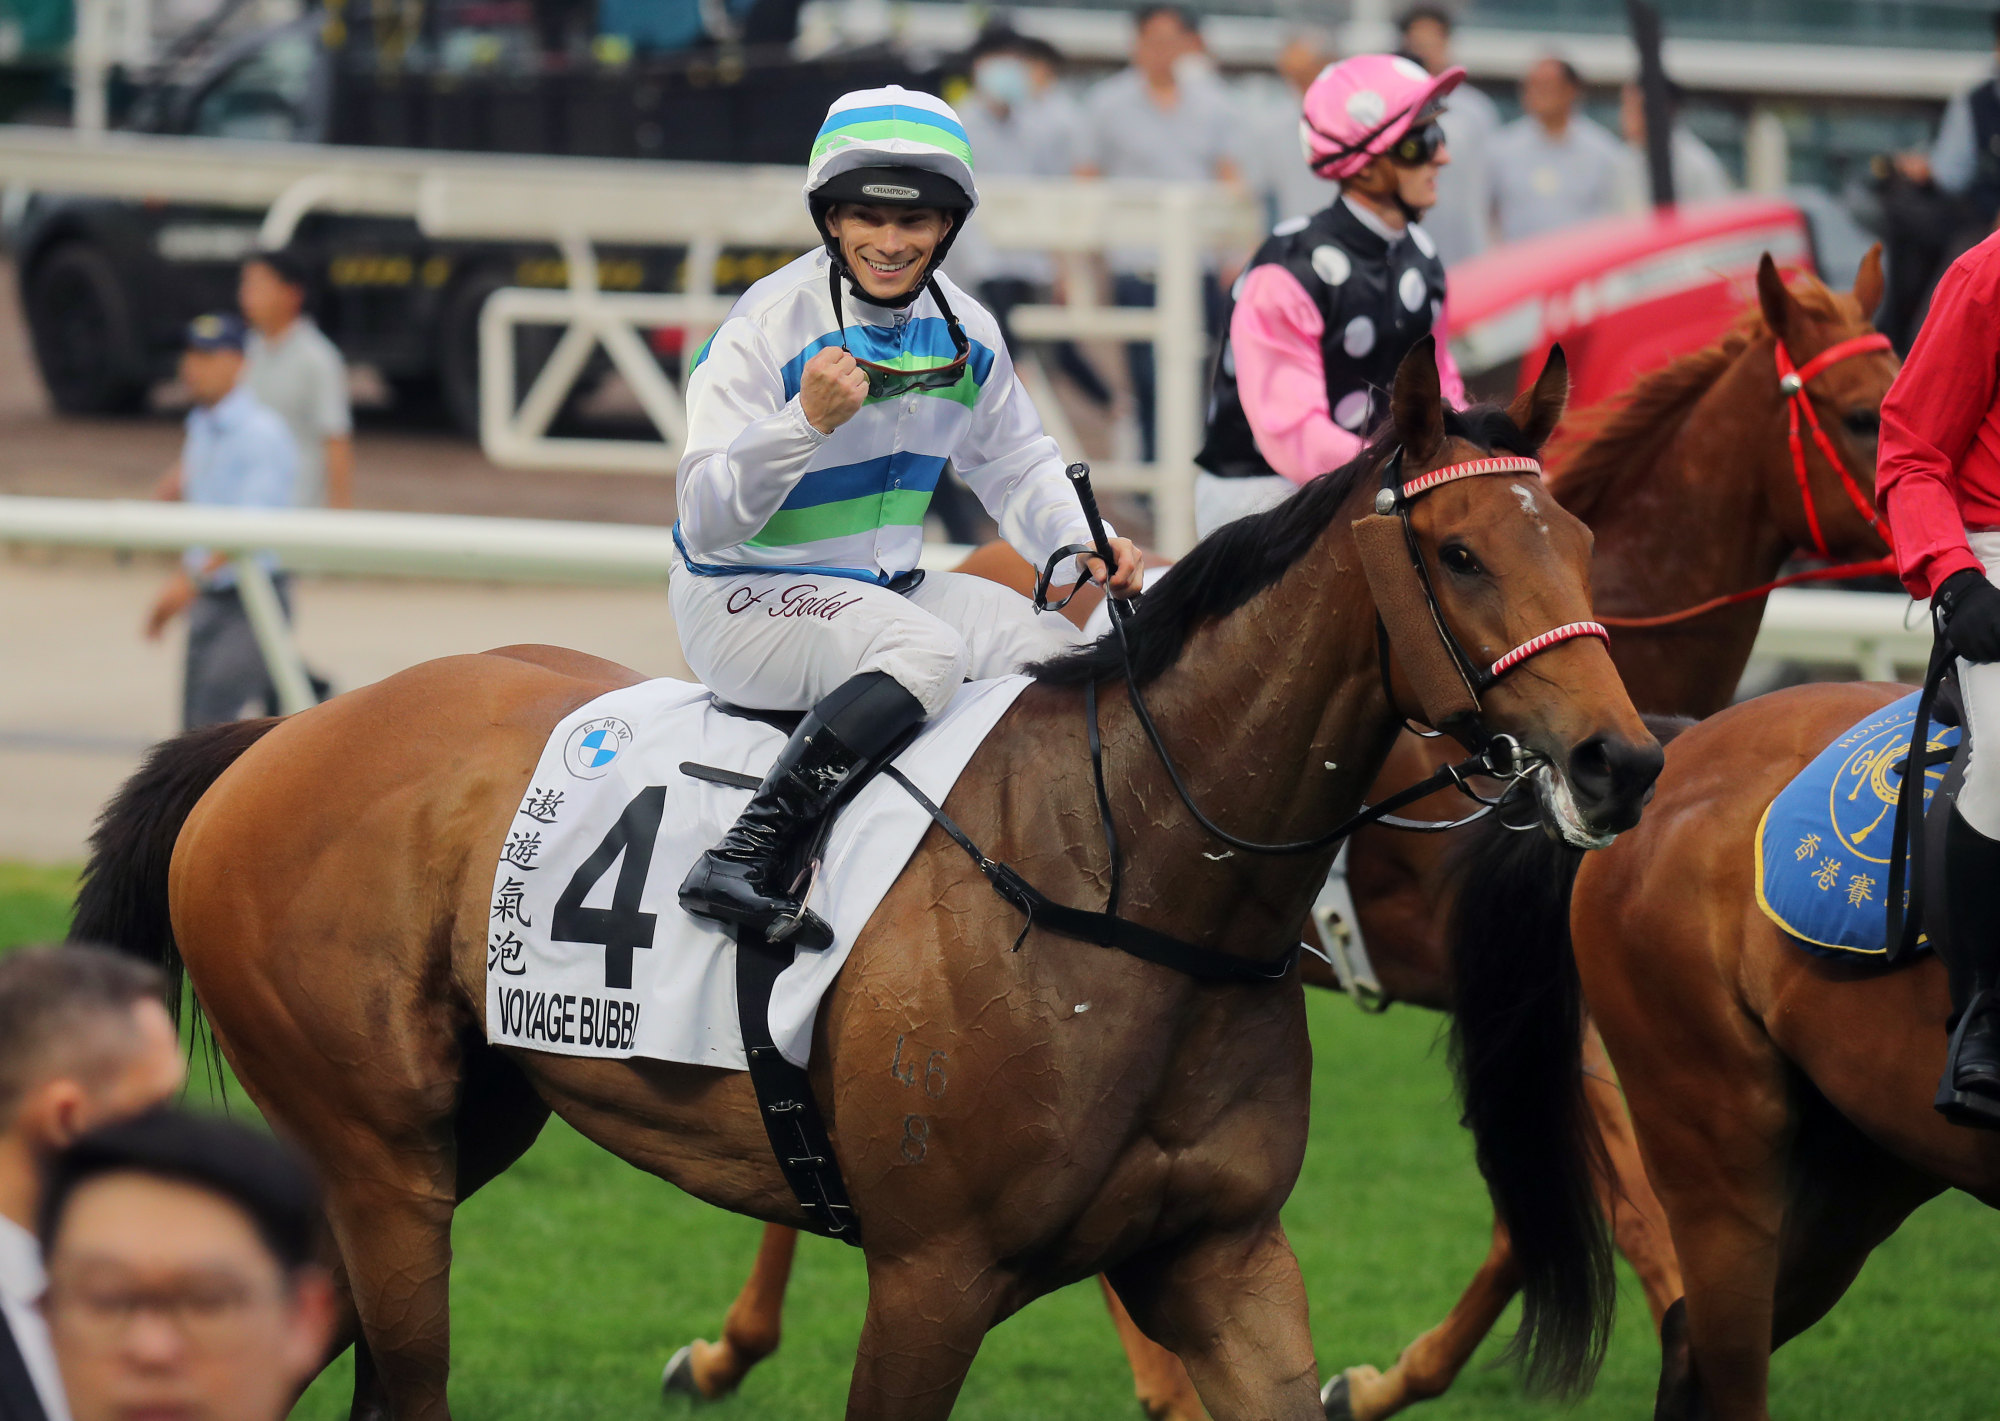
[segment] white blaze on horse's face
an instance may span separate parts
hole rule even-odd
[[[1549,526],[1540,508],[1537,492],[1528,486],[1518,482],[1510,484],[1510,490],[1515,494],[1525,515],[1533,521],[1544,537],[1549,535]]]

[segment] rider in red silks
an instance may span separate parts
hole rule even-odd
[[[1933,598],[1942,615],[1945,637],[1959,657],[1959,678],[1974,749],[1947,829],[1945,867],[1955,1031],[1938,1106],[1955,1119],[2000,1128],[2000,881],[2000,590],[1990,578],[2000,570],[2000,321],[2000,236],[1993,236],[1954,262],[1936,289],[1928,315],[1883,407],[1877,478],[1878,501],[1891,532],[1901,577],[1912,596]]]
[[[1400,361],[1423,336],[1435,333],[1443,395],[1462,405],[1465,389],[1444,341],[1445,271],[1418,219],[1435,203],[1437,170],[1450,161],[1436,117],[1465,72],[1455,67],[1434,77],[1408,59],[1366,54],[1327,67],[1304,96],[1300,132],[1306,163],[1321,177],[1340,184],[1335,200],[1318,214],[1280,222],[1238,281],[1214,382],[1211,416],[1195,493],[1198,532],[1278,503],[1302,483],[1352,460],[1386,410],[1386,395]]]

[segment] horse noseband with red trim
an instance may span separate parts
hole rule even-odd
[[[1574,621],[1551,629],[1517,646],[1488,665],[1475,664],[1446,623],[1410,520],[1410,504],[1418,497],[1446,483],[1469,477],[1510,474],[1543,475],[1540,461],[1523,456],[1489,456],[1444,466],[1402,483],[1400,476],[1402,455],[1400,449],[1386,462],[1373,516],[1354,522],[1355,543],[1377,605],[1380,672],[1392,708],[1395,702],[1389,679],[1389,652],[1393,647],[1417,693],[1426,721],[1437,729],[1450,729],[1472,749],[1491,738],[1480,724],[1480,696],[1502,677],[1531,658],[1567,641],[1588,636],[1609,642],[1609,630],[1598,621]]]

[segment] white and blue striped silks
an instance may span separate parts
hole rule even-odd
[[[845,344],[857,358],[900,369],[947,365],[957,353],[936,300],[928,290],[899,312],[844,294],[845,331],[836,330],[828,278],[829,256],[822,250],[807,254],[752,286],[696,357],[687,384],[689,434],[677,474],[678,540],[690,572],[722,574],[753,568],[790,568],[883,582],[918,565],[924,511],[948,460],[995,518],[1005,541],[1038,567],[1060,546],[1090,540],[1058,453],[1021,385],[992,316],[942,274],[935,277],[971,342],[970,360],[959,382],[947,388],[873,399],[829,437],[812,428],[798,401],[804,366],[820,350]]]

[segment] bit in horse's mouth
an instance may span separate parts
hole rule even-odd
[[[1617,837],[1616,832],[1608,832],[1592,827],[1578,805],[1567,777],[1545,760],[1529,773],[1536,786],[1545,824],[1565,843],[1575,848],[1588,850],[1608,847]]]

